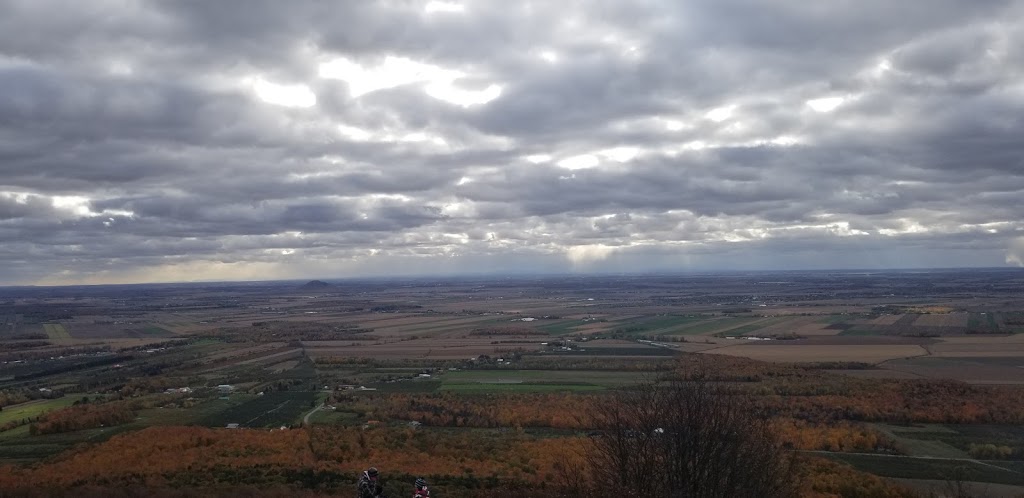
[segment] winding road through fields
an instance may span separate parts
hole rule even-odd
[[[308,426],[309,424],[309,420],[312,415],[318,411],[324,408],[325,406],[324,404],[320,404],[312,410],[306,414],[303,418],[303,426]]]

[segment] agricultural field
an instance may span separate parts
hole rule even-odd
[[[906,359],[895,359],[884,362],[879,365],[881,369],[895,373],[905,373],[917,378],[954,379],[973,384],[1024,384],[1024,355],[1005,357],[1000,356],[990,357],[983,356],[973,357],[969,356],[955,357],[922,356]]]
[[[97,407],[131,406],[115,423],[56,426],[43,435],[29,423],[0,432],[0,461],[47,466],[51,456],[103,450],[124,440],[111,436],[159,428],[170,432],[213,429],[208,438],[295,437],[302,452],[318,444],[311,436],[344,438],[344,430],[363,431],[397,448],[425,439],[495,441],[495,449],[574,441],[594,428],[581,425],[590,402],[611,399],[647,381],[668,382],[674,372],[713,371],[716,381],[754,397],[777,414],[789,449],[845,462],[872,474],[923,482],[962,467],[971,479],[1015,487],[1024,468],[1024,436],[1019,432],[1024,374],[1024,272],[993,271],[982,278],[974,272],[899,273],[783,272],[772,274],[677,275],[386,281],[354,280],[307,288],[302,281],[139,287],[0,289],[0,422],[89,411],[72,403],[88,395]],[[523,449],[513,462],[519,477],[535,475],[544,451]],[[452,480],[491,473],[491,463],[464,461]],[[347,465],[363,465],[355,437],[343,455]],[[394,465],[405,473],[423,470],[416,459]],[[431,447],[404,447],[399,454],[434,454]],[[265,431],[282,426],[300,427],[290,431]]]
[[[225,411],[243,404],[255,398],[253,395],[237,394],[227,397],[209,397],[187,404],[173,403],[167,406],[162,406],[141,410],[137,414],[137,420],[132,424],[139,428],[151,426],[200,425]]]
[[[441,390],[456,392],[547,392],[570,391],[595,391],[614,388],[621,388],[640,383],[653,376],[637,372],[595,371],[577,370],[474,370],[470,371],[446,372],[442,378]]]
[[[205,418],[201,419],[200,424],[212,427],[224,427],[228,424],[237,424],[241,427],[253,428],[287,426],[299,423],[302,415],[316,407],[317,393],[308,391],[280,391],[278,392],[269,392]]]
[[[71,336],[63,325],[58,323],[56,324],[47,323],[43,324],[44,330],[50,340],[55,340],[70,339]]]
[[[954,477],[963,481],[1002,484],[1016,486],[1024,486],[1024,475],[1017,471],[1000,466],[1000,462],[907,457],[902,456],[837,453],[828,456],[839,461],[850,464],[856,468],[884,477],[929,480],[948,480]]]
[[[42,399],[4,407],[0,414],[0,428],[8,423],[18,421],[22,419],[29,419],[37,417],[49,411],[54,410],[68,406],[81,399],[81,394],[74,393],[70,393],[62,397],[53,399]]]
[[[29,436],[29,426],[22,426],[9,431],[0,432],[0,463],[30,463],[54,456],[81,444],[98,443],[106,440],[118,433],[122,432],[123,428],[105,428],[93,429],[68,433]]]
[[[776,344],[742,344],[735,346],[729,346],[706,350],[715,354],[745,357],[763,361],[776,362],[855,362],[878,363],[896,358],[905,358],[921,356],[927,354],[926,350],[917,345],[866,345],[848,344],[826,345]]]

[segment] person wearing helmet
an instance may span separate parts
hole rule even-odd
[[[358,498],[385,498],[383,492],[383,487],[379,480],[379,472],[375,467],[371,467],[364,472],[360,478],[357,486],[358,490]]]
[[[415,489],[413,498],[429,498],[430,494],[427,485],[426,481],[421,477],[417,477],[414,483]]]

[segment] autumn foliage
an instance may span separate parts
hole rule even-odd
[[[518,496],[555,496],[576,475],[588,475],[586,455],[593,451],[597,428],[589,415],[616,393],[479,394],[366,392],[337,394],[328,402],[353,415],[354,426],[331,425],[281,431],[212,429],[196,427],[155,427],[116,436],[105,442],[79,448],[30,467],[0,467],[0,496],[11,490],[34,490],[44,496],[51,491],[120,490],[107,495],[123,495],[129,490],[222,490],[235,486],[256,486],[253,496],[280,489],[349,494],[357,472],[373,464],[394,480],[420,475],[430,478],[439,497],[482,496],[498,498],[506,488],[528,490]],[[953,381],[857,379],[799,365],[776,365],[726,357],[686,356],[678,364],[633,362],[633,369],[646,371],[654,383],[689,382],[699,373],[730,392],[748,398],[752,408],[765,415],[780,446],[786,450],[898,453],[896,444],[867,423],[1024,423],[1024,390],[1011,386],[973,386]],[[184,403],[188,400],[142,394],[164,386],[136,383],[125,385],[112,402],[82,404],[47,413],[32,425],[32,434],[48,434],[121,424],[135,419],[135,413],[160,403]],[[875,496],[884,498],[912,496],[909,491],[837,463],[799,457],[796,476],[802,497]],[[1007,447],[981,444],[970,451],[979,458],[1005,458]],[[559,367],[601,368],[617,365],[613,359],[599,365],[568,357]],[[361,429],[364,420],[381,421],[374,428]],[[407,426],[412,420],[427,427],[417,430]],[[21,400],[22,393],[9,393],[9,400]]]
[[[135,418],[135,413],[126,403],[110,403],[98,405],[90,404],[77,405],[45,414],[40,420],[30,426],[30,433],[36,435],[58,433],[120,424],[128,422]]]
[[[519,496],[567,496],[554,493],[564,485],[568,473],[586,471],[586,454],[593,449],[590,437],[536,438],[516,432],[484,434],[472,431],[445,432],[394,428],[361,429],[332,427],[290,430],[234,430],[193,427],[153,427],[115,437],[104,443],[62,457],[42,465],[30,467],[0,466],[0,494],[39,496],[58,494],[66,496],[102,496],[125,495],[142,488],[158,496],[174,496],[173,489],[203,490],[203,496],[283,496],[281,489],[292,489],[296,496],[305,496],[300,490],[347,494],[359,472],[369,465],[378,466],[389,480],[401,481],[413,476],[427,476],[446,497],[501,496],[500,490],[519,490]],[[858,496],[900,497],[913,496],[882,480],[825,460],[808,459],[798,468],[803,497]],[[870,494],[848,494],[854,487]]]
[[[514,433],[496,437],[383,428],[367,430],[325,427],[321,428],[277,431],[212,429],[195,427],[153,427],[115,437],[105,443],[35,468],[0,468],[0,490],[39,487],[61,489],[89,485],[123,487],[148,487],[215,486],[219,484],[264,483],[268,485],[290,485],[298,481],[304,487],[348,488],[351,481],[370,464],[386,470],[388,475],[416,475],[488,478],[533,485],[553,480],[556,469],[581,454],[585,438],[537,439]]]
[[[376,418],[417,421],[426,425],[446,427],[477,427],[486,428],[509,427],[540,427],[566,429],[580,429],[585,427],[581,417],[592,403],[594,398],[590,396],[561,394],[514,394],[498,396],[484,396],[468,397],[451,394],[412,395],[408,394],[392,394],[363,401],[358,407]]]

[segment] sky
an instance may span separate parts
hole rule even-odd
[[[1024,266],[1024,1],[777,0],[498,1],[108,0],[5,0],[0,3],[0,286],[422,275],[1005,266]]]

